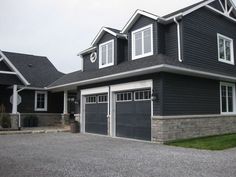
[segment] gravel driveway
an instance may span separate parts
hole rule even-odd
[[[57,134],[43,134],[21,135],[6,135],[0,136],[0,177],[7,177],[74,177],[78,176],[85,177],[111,177],[115,176],[138,177],[187,177],[236,177],[236,149],[232,149],[225,151],[205,151],[172,147],[148,143],[125,140],[89,135],[85,135],[65,133],[59,133]]]

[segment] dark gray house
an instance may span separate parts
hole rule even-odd
[[[0,113],[10,114],[12,121],[12,125],[15,129],[18,125],[18,117],[21,116],[21,126],[24,126],[24,118],[26,117],[33,116],[38,118],[38,126],[44,126],[55,125],[56,123],[60,123],[61,117],[63,110],[63,93],[54,93],[47,91],[46,87],[50,84],[64,75],[64,74],[58,71],[49,60],[45,57],[22,54],[17,53],[5,52],[0,51],[0,109]]]
[[[92,42],[91,47],[80,53],[83,63],[82,70],[65,75],[49,86],[48,90],[59,91],[64,91],[65,98],[68,90],[77,90],[77,96],[78,102],[76,115],[80,121],[82,132],[107,135],[114,137],[121,137],[139,139],[160,142],[171,140],[219,134],[236,132],[236,99],[235,94],[236,72],[235,60],[236,56],[236,46],[234,42],[236,38],[236,9],[234,3],[230,0],[206,0],[162,17],[138,9],[127,23],[122,30],[103,27]]]

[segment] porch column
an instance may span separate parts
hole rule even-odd
[[[68,91],[64,91],[64,101],[63,108],[62,121],[62,125],[68,125],[69,121],[68,108]]]
[[[63,114],[68,114],[68,91],[64,91],[64,105]]]
[[[12,99],[13,97],[12,102],[12,114],[17,114],[17,100],[18,102],[17,98],[18,99],[17,95],[18,97],[17,89],[17,85],[14,85],[13,88],[13,95]]]

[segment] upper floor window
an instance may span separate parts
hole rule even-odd
[[[114,65],[114,40],[110,40],[110,41],[103,43],[99,45],[99,68],[101,68]]]
[[[35,94],[35,111],[47,111],[47,92],[43,91],[36,91]]]
[[[221,83],[220,87],[221,93],[220,92],[221,96],[221,112],[224,113],[232,113],[234,112],[235,102],[235,85],[230,83]]]
[[[136,30],[132,32],[132,60],[137,59],[139,58],[148,56],[153,55],[153,24],[149,25],[140,29]]]
[[[230,64],[234,64],[234,54],[233,39],[227,37],[220,34],[217,34],[218,42],[218,60],[222,62],[224,62]]]

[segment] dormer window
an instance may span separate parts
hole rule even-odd
[[[114,40],[110,40],[110,41],[103,43],[99,45],[99,68],[102,68],[114,65]]]
[[[138,59],[143,57],[147,57],[148,56],[153,55],[153,24],[146,26],[140,29],[136,30],[132,32],[132,59]]]
[[[218,60],[222,62],[234,65],[234,54],[233,39],[227,37],[220,34],[217,34],[218,42]]]

